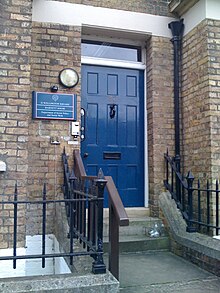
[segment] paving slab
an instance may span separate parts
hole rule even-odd
[[[187,261],[182,258],[175,255],[170,252],[144,252],[140,253],[129,253],[120,255],[120,293],[145,293],[149,292],[154,293],[167,292],[202,293],[204,292],[209,293],[220,293],[220,278],[206,271]]]

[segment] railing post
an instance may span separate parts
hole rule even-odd
[[[181,190],[180,181],[176,173],[175,179],[176,193],[176,197],[177,203],[181,203]],[[174,160],[177,172],[180,172],[180,156],[178,155],[177,154],[174,158]]]
[[[73,251],[73,246],[74,242],[73,240],[75,236],[74,232],[75,222],[75,203],[71,201],[71,202],[68,203],[69,213],[69,235],[68,235],[70,239],[70,265],[73,265],[73,255],[72,257]],[[72,170],[72,173],[70,177],[69,178],[70,186],[69,195],[69,199],[74,199],[74,192],[75,182],[77,178],[76,178],[74,173]]]
[[[176,197],[174,197],[174,171],[172,167],[171,169],[171,194],[173,199],[176,200]]]
[[[68,196],[68,199],[76,199],[75,193],[74,191],[76,187],[77,177],[76,177],[73,169],[72,172],[70,176],[69,177],[70,188]],[[70,209],[72,209],[72,214],[73,212],[72,219],[72,224],[70,224],[70,226],[72,225],[72,229],[76,227],[76,202],[69,202],[68,205],[69,209],[69,213],[70,213]]]
[[[219,225],[219,187],[218,180],[216,180],[216,235],[219,235],[219,227],[218,229]]]
[[[207,180],[207,193],[206,195],[207,199],[206,197],[207,203],[207,207],[206,205],[207,212],[206,210],[207,217],[206,215],[207,221],[207,233],[211,232],[210,231],[210,226],[209,228],[210,222],[210,189],[209,180]]]
[[[103,212],[104,194],[104,190],[107,182],[104,178],[104,176],[101,170],[101,168],[99,171],[98,178],[95,182],[98,190],[98,199],[97,203],[98,213],[97,226],[98,224],[97,235],[97,252],[98,254],[94,262],[93,261],[92,272],[95,274],[101,274],[106,273],[106,265],[104,264],[103,257]]]
[[[190,172],[189,171],[187,177],[188,191],[188,215],[187,226],[186,231],[189,232],[196,232],[196,228],[194,227],[193,226],[192,219],[193,221],[193,185],[194,177],[192,173]]]
[[[119,227],[114,210],[112,204],[110,197],[109,199],[109,270],[118,281],[119,279]]]
[[[198,179],[197,187],[198,191],[198,223],[199,221],[198,229],[200,232],[201,224],[201,195],[200,184],[200,180]]]
[[[165,181],[166,185],[168,185],[169,179],[169,170],[168,157],[169,153],[168,152],[168,148],[167,151],[165,155],[164,154],[166,165],[166,180]]]
[[[13,256],[15,257],[17,254],[17,204],[18,206],[17,201],[18,194],[17,187],[17,183],[15,184],[14,199],[14,228],[13,245]],[[14,259],[13,262],[13,269],[16,269],[16,259]]]
[[[43,188],[43,193],[42,198],[43,196],[42,209],[42,268],[45,268],[45,258],[44,256],[46,251],[45,250],[46,245],[45,247],[46,231],[46,183],[44,183]]]

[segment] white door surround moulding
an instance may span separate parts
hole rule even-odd
[[[167,24],[176,19],[174,18],[148,14],[128,11],[83,5],[56,1],[33,0],[33,8],[32,21],[41,22],[57,23],[59,24],[79,26],[107,27],[115,30],[119,29],[128,32],[152,35],[171,38],[172,36]]]
[[[60,24],[87,27],[103,29],[107,28],[110,33],[111,29],[113,34],[118,32],[129,37],[129,34],[136,39],[147,39],[147,36],[151,35],[171,38],[172,36],[167,24],[178,19],[170,17],[161,16],[141,13],[107,8],[97,7],[86,5],[46,0],[33,0],[33,9],[32,20],[38,22],[58,23]],[[220,0],[200,0],[186,13],[182,17],[184,20],[185,27],[184,34],[185,35],[198,25],[202,21],[207,18],[208,19],[220,20]]]
[[[83,64],[100,66],[104,66],[122,68],[135,69],[140,70],[144,70],[146,69],[146,65],[144,63],[140,62],[123,61],[119,60],[107,59],[98,58],[90,57],[86,57],[82,56],[81,59],[81,63]]]

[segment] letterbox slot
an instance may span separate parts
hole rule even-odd
[[[103,152],[103,159],[110,160],[120,160],[121,158],[121,152]]]

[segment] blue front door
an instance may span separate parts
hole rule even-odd
[[[112,176],[117,187],[123,203],[127,207],[135,207],[144,205],[144,150],[143,146],[144,132],[144,113],[143,90],[144,78],[143,71],[128,69],[94,66],[84,65],[82,68],[82,106],[85,114],[82,118],[82,122],[84,138],[81,145],[82,156],[87,174],[96,176],[100,167],[106,176]]]

